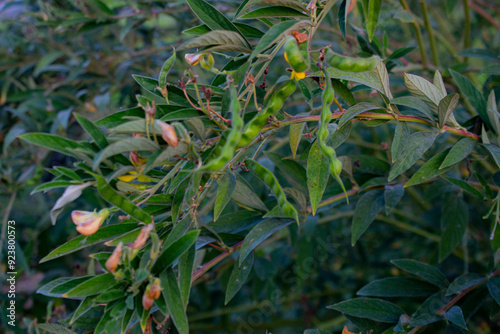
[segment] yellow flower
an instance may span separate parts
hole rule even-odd
[[[202,55],[198,54],[191,54],[189,53],[185,55],[185,59],[188,64],[193,66],[198,64]]]
[[[71,212],[71,217],[73,221],[77,226],[76,228],[79,233],[83,235],[88,236],[94,234],[99,228],[102,224],[105,218],[109,215],[110,211],[107,209],[103,209],[97,213],[95,210],[93,212],[76,210]]]
[[[110,272],[113,273],[116,269],[120,261],[121,256],[122,252],[123,242],[120,242],[114,250],[112,254],[107,260],[105,264],[106,269]]]
[[[291,79],[295,79],[297,81],[305,78],[306,74],[305,72],[296,72],[292,70],[291,77]]]
[[[284,52],[284,57],[287,63],[289,63],[288,59],[287,54],[288,53]]]
[[[130,183],[132,181],[136,179],[140,182],[151,182],[152,180],[150,177],[138,174],[137,173],[136,171],[130,171],[128,174],[124,175],[118,177],[118,179],[124,182]]]

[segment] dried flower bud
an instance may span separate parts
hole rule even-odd
[[[106,260],[105,266],[108,271],[112,273],[115,272],[116,269],[120,261],[121,256],[122,252],[123,242],[120,242],[116,247],[113,252],[111,256]]]
[[[129,246],[134,249],[138,249],[142,247],[146,242],[148,238],[150,233],[154,228],[154,224],[152,223],[143,227],[140,232],[134,243],[130,244]]]
[[[293,31],[292,34],[295,38],[298,44],[308,41],[308,35],[305,33],[301,33],[297,31]]]
[[[155,101],[152,101],[151,104],[147,103],[149,104],[145,107],[142,108],[145,110],[146,118],[147,122],[149,120],[155,119],[154,118],[156,111],[156,106]]]
[[[198,64],[199,61],[202,56],[201,54],[191,54],[189,53],[185,55],[185,59],[188,64],[193,66]]]
[[[169,146],[174,147],[174,148],[178,146],[178,140],[174,127],[162,121],[158,120],[157,119],[156,124],[161,127],[162,134],[162,138],[166,141]]]
[[[110,213],[108,209],[104,209],[98,212],[94,211],[92,212],[86,211],[82,211],[76,210],[71,213],[72,220],[77,225],[76,230],[83,235],[88,236],[94,234],[99,228],[102,224],[104,220]]]
[[[144,309],[148,310],[149,309],[153,306],[154,300],[159,298],[161,295],[161,286],[159,278],[155,278],[152,282],[148,284],[142,298],[142,304],[144,308]]]
[[[134,167],[136,167],[144,165],[147,161],[148,160],[138,155],[136,151],[131,151],[129,155],[129,158],[132,163]]]

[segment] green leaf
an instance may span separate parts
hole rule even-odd
[[[280,22],[274,25],[264,34],[254,49],[249,59],[251,59],[255,57],[273,45],[281,41],[287,33],[295,30],[299,30],[306,27],[310,26],[310,22],[304,21],[288,20],[286,21]]]
[[[64,326],[59,324],[49,323],[40,323],[42,324],[37,324],[34,326],[38,329],[54,334],[77,334],[77,333]]]
[[[41,73],[58,58],[64,55],[64,53],[60,51],[52,51],[50,52],[45,54],[38,62],[34,70],[33,75],[36,77]]]
[[[225,306],[232,299],[241,288],[245,282],[252,269],[254,261],[254,256],[252,251],[246,258],[241,265],[237,261],[234,265],[228,281],[227,286],[225,298]]]
[[[449,283],[444,274],[439,270],[433,266],[415,260],[409,259],[401,259],[399,260],[392,260],[391,262],[397,267],[411,274],[415,275],[436,286],[443,289],[448,287]]]
[[[442,165],[446,157],[449,155],[450,149],[446,149],[446,150],[436,155],[430,159],[426,162],[422,166],[410,179],[405,185],[404,188],[411,186],[423,183],[436,177],[448,171],[452,167],[441,168]]]
[[[81,150],[90,151],[87,147],[77,142],[60,136],[43,133],[28,133],[17,136],[20,138],[31,143],[48,149],[54,151],[61,153],[65,155],[72,156],[78,158],[73,151],[77,150]]]
[[[327,70],[328,73],[331,78],[346,80],[362,84],[374,89],[378,91],[383,94],[387,93],[386,92],[384,85],[380,80],[380,78],[377,72],[377,67],[370,71],[362,72],[353,72],[345,71],[332,67],[328,67]],[[308,77],[317,77],[321,76],[321,72],[314,72],[316,73],[309,74]]]
[[[71,318],[70,323],[71,324],[81,316],[84,314],[94,306],[94,297],[85,297],[81,302],[78,307],[73,314]]]
[[[279,154],[272,152],[266,151],[265,153],[267,157],[271,160],[278,169],[283,172],[282,175],[286,177],[292,184],[300,190],[306,192],[307,190],[307,175],[306,171],[302,165],[295,161],[290,159],[286,159]]]
[[[240,13],[246,13],[252,7],[256,5],[261,4],[280,6],[293,8],[303,12],[307,12],[307,9],[300,3],[294,0],[252,0],[248,1],[248,0],[242,3],[235,16],[237,18],[239,18]]]
[[[370,42],[372,42],[378,21],[380,11],[381,7],[381,0],[369,0],[368,5],[368,18],[366,24],[366,28]]]
[[[296,157],[296,153],[299,145],[302,138],[303,131],[305,127],[305,122],[301,123],[298,123],[290,125],[289,132],[289,142],[292,153],[292,156],[294,160]]]
[[[193,11],[200,20],[204,23],[212,30],[224,30],[231,31],[239,33],[239,31],[235,25],[214,7],[210,4],[203,0],[186,0],[188,4]],[[245,40],[246,46],[249,47],[249,43]]]
[[[357,241],[361,236],[368,228],[374,220],[384,207],[384,192],[377,190],[367,192],[361,197],[356,206],[353,218],[352,229],[352,236],[351,243],[353,247]]]
[[[132,76],[137,83],[144,89],[149,92],[155,95],[162,97],[161,93],[157,90],[156,91],[156,87],[158,87],[158,80],[153,78],[143,76],[134,74]]]
[[[377,110],[384,109],[384,108],[371,103],[365,102],[361,102],[357,104],[356,104],[345,111],[344,113],[341,117],[338,124],[339,128],[341,127],[350,120],[356,116],[364,112],[372,110]]]
[[[405,311],[396,305],[381,299],[361,298],[355,298],[332,305],[326,307],[328,308],[336,310],[346,315],[362,318],[364,318],[380,322],[393,323],[397,323],[401,314],[405,314]]]
[[[216,221],[230,200],[236,186],[236,181],[235,176],[231,173],[226,173],[220,177],[217,181],[218,186],[217,191],[215,202],[214,211],[214,221]]]
[[[90,296],[94,295],[99,294],[107,290],[111,287],[116,284],[113,274],[108,273],[93,277],[78,285],[64,294],[63,293],[63,297],[72,298],[78,298]]]
[[[189,329],[188,322],[184,306],[178,284],[175,274],[171,268],[169,268],[160,274],[161,285],[163,289],[162,294],[166,303],[171,317],[173,321],[175,326],[180,334],[189,334]]]
[[[460,56],[461,57],[472,57],[481,58],[489,60],[500,61],[500,57],[498,55],[491,51],[487,49],[469,48],[470,49],[466,49],[462,50],[455,55],[456,57]]]
[[[109,145],[109,143],[107,139],[101,130],[100,130],[90,121],[84,117],[78,114],[75,113],[73,114],[78,122],[82,127],[92,138],[96,144],[100,149],[104,149],[105,147]]]
[[[500,169],[500,147],[497,146],[493,144],[483,144],[483,145],[489,152],[495,162]]]
[[[441,237],[439,245],[439,262],[441,262],[449,255],[450,255],[461,241],[465,233],[468,221],[468,216],[469,216],[467,204],[458,196],[451,196],[443,206],[441,218]]]
[[[158,79],[159,86],[160,88],[164,88],[167,84],[167,76],[174,64],[176,59],[176,52],[174,47],[172,56],[169,57],[164,63],[160,72]]]
[[[436,287],[418,279],[398,277],[391,277],[373,281],[366,285],[357,292],[357,295],[363,296],[382,297],[418,297],[430,295],[436,292]]]
[[[329,171],[330,159],[322,153],[319,146],[317,139],[313,144],[309,152],[307,164],[307,183],[313,216],[315,215],[318,206],[322,198],[327,185],[330,173]]]
[[[411,133],[406,122],[398,122],[396,126],[393,141],[391,146],[391,150],[392,162],[396,160],[402,152],[404,148],[407,143]]]
[[[414,165],[432,145],[436,137],[436,135],[430,132],[423,131],[414,133],[409,137],[408,142],[402,152],[399,156],[395,161],[391,169],[388,180],[391,181]]]
[[[54,250],[39,261],[41,263],[66,255],[84,248],[110,240],[118,237],[135,230],[141,230],[136,223],[121,223],[102,227],[95,233],[89,236],[85,236],[81,235],[65,243]]]
[[[66,292],[70,290],[85,281],[91,278],[93,276],[86,276],[82,277],[75,278],[67,277],[58,278],[47,283],[38,289],[36,293],[51,297],[60,297]]]
[[[160,149],[159,145],[148,139],[141,137],[136,137],[134,138],[127,138],[114,143],[108,146],[103,150],[98,153],[94,158],[93,167],[94,170],[97,170],[102,161],[109,157],[122,153],[134,151],[156,151]]]
[[[474,149],[476,142],[475,140],[468,138],[463,138],[457,142],[451,149],[442,163],[439,169],[443,169],[451,166],[461,161],[467,157]]]
[[[246,236],[244,240],[240,250],[239,265],[241,266],[250,252],[262,242],[275,232],[278,231],[291,224],[295,220],[277,218],[273,218],[264,220],[255,226]]]
[[[227,30],[215,30],[207,33],[203,35],[197,37],[181,46],[179,50],[194,48],[202,48],[209,47],[203,51],[232,51],[237,52],[250,53],[251,50],[247,44],[245,38],[238,32],[231,31]]]
[[[402,47],[395,50],[390,54],[388,58],[391,59],[398,59],[405,56],[410,53],[417,48],[415,47]]]
[[[500,278],[496,277],[493,277],[488,280],[487,285],[488,290],[493,299],[500,305]]]
[[[443,93],[433,84],[421,77],[415,75],[404,73],[404,79],[405,85],[410,93],[415,97],[425,102],[430,108],[434,113],[437,113],[439,103],[444,97]]]
[[[446,180],[453,184],[457,186],[480,199],[482,199],[485,197],[478,190],[466,182],[465,181],[449,177],[444,177]]]
[[[450,296],[454,294],[458,294],[467,289],[476,285],[480,284],[486,280],[485,277],[475,273],[469,273],[460,276],[454,280],[448,288],[446,292],[446,296]]]
[[[152,275],[156,275],[165,269],[169,267],[196,242],[198,236],[200,232],[199,230],[195,230],[187,233],[178,239],[169,246],[165,248],[156,261],[151,270]]]
[[[338,15],[339,27],[342,34],[344,40],[346,40],[346,27],[349,5],[350,7],[351,0],[343,0],[340,5]]]
[[[337,79],[331,79],[332,85],[336,94],[341,97],[344,102],[350,107],[355,104],[355,99],[350,89],[339,80]],[[303,81],[299,81],[300,84]]]
[[[293,8],[282,6],[268,6],[251,11],[242,15],[237,18],[240,19],[252,19],[273,18],[298,17],[308,17],[308,15],[304,13]]]
[[[433,84],[442,92],[443,96],[446,96],[447,94],[446,88],[440,72],[438,71],[440,70],[436,70],[434,76],[433,80]]]
[[[194,265],[196,253],[196,245],[192,245],[190,249],[179,258],[179,286],[182,300],[184,305],[184,309],[186,309],[188,304],[192,281],[192,276]]]
[[[420,99],[412,96],[406,96],[402,97],[399,97],[392,100],[391,99],[391,104],[400,105],[418,110],[420,112],[425,116],[433,123],[435,123],[434,117],[432,112],[428,105]],[[399,122],[402,123],[404,122]]]
[[[348,139],[351,133],[352,127],[352,122],[350,122],[341,127],[338,127],[336,131],[333,134],[330,139],[327,140],[327,142],[332,148],[336,149]]]
[[[468,330],[462,310],[460,307],[455,305],[456,306],[453,306],[445,313],[443,315],[446,319],[457,326],[466,330]]]
[[[144,110],[140,107],[136,107],[129,109],[123,110],[104,117],[93,123],[97,126],[108,128],[112,128],[123,123],[130,121],[130,118],[139,117],[144,119],[145,114]],[[182,108],[179,106],[173,106],[176,108]]]
[[[438,107],[438,111],[439,123],[442,128],[446,123],[452,114],[458,103],[459,99],[459,95],[457,94],[452,94],[445,96],[439,103]]]
[[[255,209],[262,211],[267,211],[267,208],[258,195],[247,185],[238,179],[236,179],[236,183],[234,191],[233,191],[231,199],[237,203],[243,206]]]
[[[105,200],[114,205],[132,217],[136,218],[140,222],[147,224],[151,223],[152,219],[150,215],[142,209],[125,197],[116,192],[106,181],[103,177],[95,174],[91,174],[96,178],[97,182],[97,186],[99,193]]]
[[[487,101],[481,93],[468,78],[457,72],[451,69],[450,70],[451,74],[460,91],[474,108],[481,118],[489,128],[493,128],[488,116],[487,111]]]
[[[399,184],[395,184],[397,185],[385,185],[384,197],[385,207],[386,214],[388,215],[392,209],[393,208],[397,205],[402,198],[404,194],[404,189],[403,185]]]

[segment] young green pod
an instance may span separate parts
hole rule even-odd
[[[295,37],[291,36],[287,36],[284,46],[285,55],[285,59],[290,65],[294,71],[299,72],[303,72],[307,70],[309,66],[308,62],[305,59],[297,41]],[[308,44],[306,43],[300,43],[303,44]]]
[[[363,72],[372,70],[377,64],[380,60],[379,56],[374,56],[367,58],[358,58],[350,57],[338,54],[328,49],[327,53],[326,58],[328,65],[339,69],[344,71],[353,72]]]
[[[272,191],[278,202],[278,204],[281,209],[286,216],[294,219],[298,224],[299,222],[297,209],[290,203],[289,203],[283,190],[281,186],[275,176],[266,168],[261,165],[256,161],[252,159],[245,160],[245,165],[251,172],[265,183]]]

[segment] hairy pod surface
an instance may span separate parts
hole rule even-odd
[[[372,70],[380,60],[379,56],[374,56],[367,58],[355,58],[341,55],[328,49],[326,59],[328,65],[339,69],[344,71],[355,72],[363,72]]]

